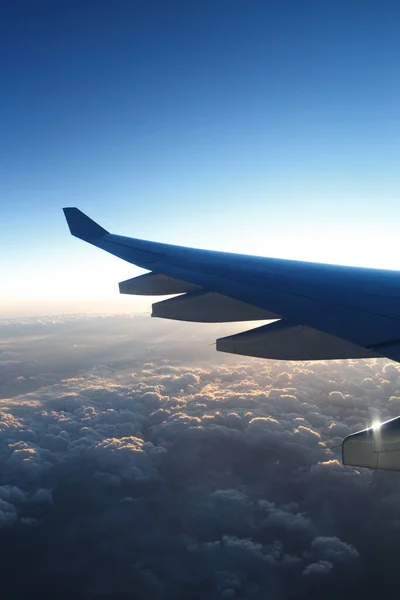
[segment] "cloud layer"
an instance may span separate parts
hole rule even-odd
[[[383,419],[400,414],[400,380],[397,365],[381,360],[302,364],[240,359],[216,355],[204,344],[196,357],[196,344],[187,357],[193,330],[181,328],[171,338],[160,328],[146,339],[142,320],[115,319],[7,325],[3,346],[4,399],[0,405],[0,550],[5,598],[15,598],[40,591],[41,597],[178,599],[251,598],[351,598],[389,590],[397,581],[396,554],[399,549],[400,475],[342,467],[335,447],[345,435],[367,426],[376,415]],[[72,342],[80,349],[81,365],[61,350]],[[129,340],[134,355],[126,357]],[[28,381],[22,394],[19,386]]]

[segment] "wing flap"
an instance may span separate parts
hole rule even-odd
[[[217,323],[237,321],[266,320],[275,319],[279,318],[276,314],[235,299],[216,293],[208,291],[195,291],[153,304],[152,316],[184,321]]]
[[[119,283],[119,289],[121,294],[144,295],[167,295],[180,294],[202,289],[199,286],[164,275],[156,273],[147,273]]]
[[[323,360],[353,358],[371,358],[377,356],[374,352],[344,340],[309,327],[283,320],[271,324],[222,338],[217,340],[217,350],[220,351],[248,356],[281,360]]]

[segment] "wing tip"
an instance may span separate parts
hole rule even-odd
[[[101,238],[109,233],[109,232],[95,222],[76,207],[65,207],[63,210],[69,228],[72,235],[80,239],[87,241]]]

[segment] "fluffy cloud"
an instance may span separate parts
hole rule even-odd
[[[160,330],[144,344],[144,334],[134,338],[131,345],[138,350],[131,360],[126,359],[127,341],[121,330],[133,326],[134,318],[46,323],[46,343],[42,340],[37,372],[32,367],[40,324],[17,325],[11,323],[5,351],[22,357],[17,366],[6,366],[8,396],[0,404],[0,552],[5,574],[2,581],[5,597],[13,598],[39,590],[42,597],[111,598],[273,598],[354,597],[355,590],[368,595],[384,568],[387,588],[398,579],[393,557],[398,545],[400,484],[397,474],[373,472],[341,466],[335,446],[349,433],[368,425],[375,414],[385,419],[399,414],[400,382],[397,365],[381,360],[301,364],[227,358],[224,364],[213,352],[187,355],[184,345],[179,356],[177,348],[186,337],[181,329],[177,338],[160,340]],[[57,377],[53,371],[55,351],[75,338],[76,345],[87,348],[81,367],[58,356]],[[21,378],[34,377],[34,384],[21,391]],[[104,343],[105,323],[112,338]]]

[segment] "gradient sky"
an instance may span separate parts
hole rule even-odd
[[[135,310],[150,303],[118,296],[117,282],[140,272],[134,267],[70,237],[60,208],[76,205],[114,233],[200,247],[299,259],[400,269],[399,240],[400,40],[400,7],[393,1],[203,0],[179,1],[34,1],[3,4],[0,19],[1,92],[0,196],[2,223],[0,242],[2,285],[0,317],[89,310]]]

